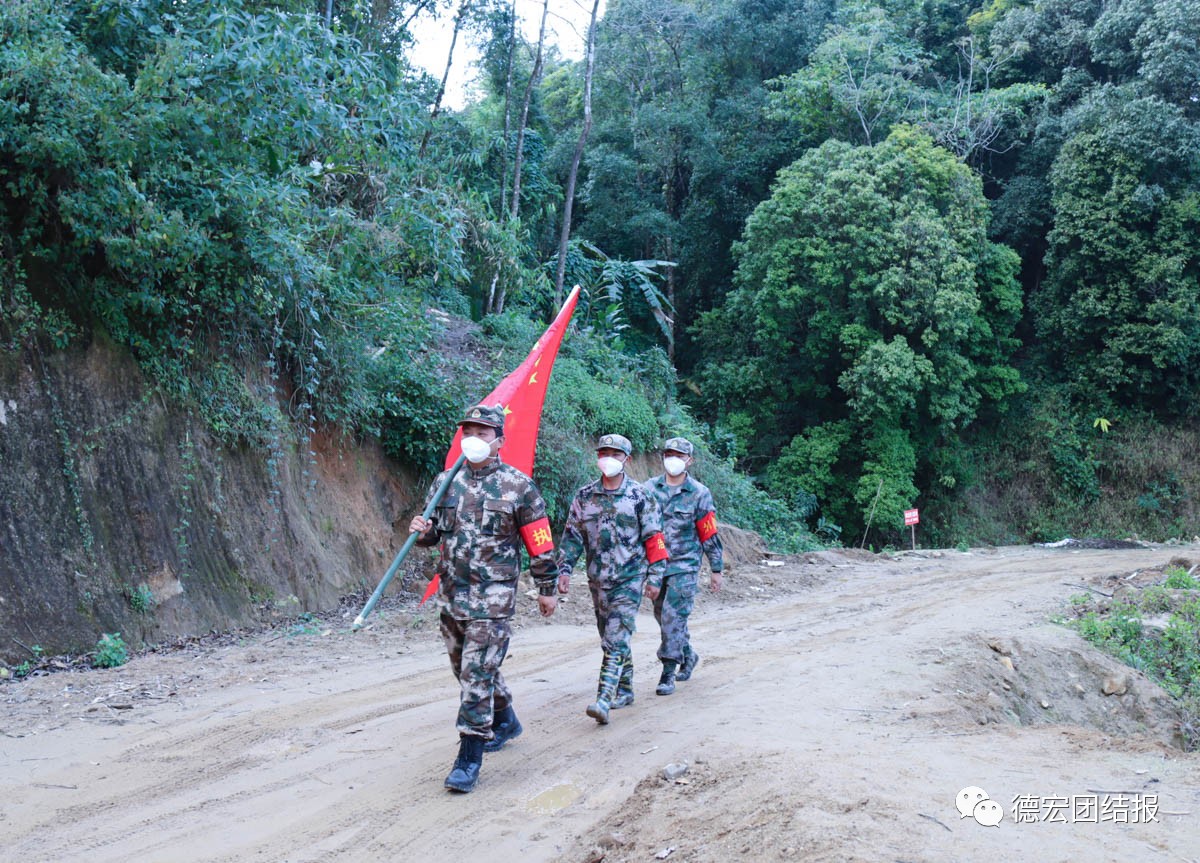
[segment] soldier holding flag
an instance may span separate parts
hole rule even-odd
[[[504,440],[505,411],[500,405],[472,407],[459,425],[462,431],[461,448],[467,459],[467,469],[457,472],[430,520],[415,516],[409,529],[418,535],[417,545],[441,545],[437,574],[439,581],[440,626],[453,671],[462,686],[457,726],[460,737],[460,752],[444,785],[451,790],[470,793],[477,781],[484,751],[496,751],[522,731],[500,668],[508,649],[520,570],[520,543],[524,545],[531,559],[530,570],[539,591],[538,604],[543,616],[553,615],[556,605],[557,560],[543,499],[534,482],[522,472],[500,461],[498,455]],[[440,476],[432,488],[440,487]]]
[[[600,438],[596,449],[601,477],[580,489],[572,503],[562,537],[562,560],[559,587],[564,594],[568,590],[570,574],[578,558],[586,552],[588,586],[592,596],[603,653],[596,700],[585,711],[600,724],[608,724],[610,709],[633,704],[631,639],[636,627],[636,616],[643,592],[653,600],[657,597],[667,555],[657,504],[642,486],[624,473],[624,466],[633,449],[630,441],[620,434],[607,434]]]
[[[531,572],[539,590],[538,607],[544,616],[554,613],[557,561],[543,498],[531,479],[541,415],[553,365],[581,291],[577,284],[544,334],[539,338],[524,361],[461,420],[442,472],[432,486],[421,515],[412,518],[409,537],[353,624],[360,629],[413,545],[440,545],[438,568],[421,602],[439,593],[441,628],[453,670],[461,689],[457,726],[460,736],[459,754],[444,784],[453,791],[469,792],[476,786],[484,751],[496,751],[522,731],[500,670],[507,651],[520,567],[520,542],[531,557]],[[504,463],[498,458],[504,446]]]
[[[662,512],[666,544],[670,555],[660,594],[654,599],[654,615],[660,626],[661,640],[657,655],[664,666],[655,692],[659,695],[668,695],[674,692],[676,680],[687,681],[701,658],[691,646],[687,622],[694,603],[702,554],[707,556],[712,570],[711,589],[719,592],[722,583],[723,549],[718,533],[713,498],[709,489],[689,475],[688,468],[693,462],[693,444],[685,438],[675,437],[665,441],[663,453],[664,473],[646,482],[645,487],[656,500]]]

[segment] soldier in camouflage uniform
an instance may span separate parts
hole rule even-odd
[[[659,695],[669,695],[674,691],[676,680],[687,681],[701,658],[690,646],[688,619],[693,607],[702,555],[707,555],[712,572],[711,589],[718,592],[722,584],[723,550],[717,531],[714,501],[708,488],[690,476],[687,469],[693,461],[693,444],[684,438],[676,437],[665,441],[663,456],[665,473],[648,480],[644,487],[656,500],[662,512],[664,534],[669,555],[661,592],[654,601],[654,615],[660,626],[661,642],[657,654],[664,667],[655,692]]]
[[[602,435],[597,446],[598,466],[603,476],[578,491],[571,505],[561,544],[562,559],[558,589],[566,594],[573,566],[585,551],[589,589],[592,596],[603,653],[596,701],[585,711],[602,725],[609,721],[609,709],[633,704],[631,641],[643,592],[653,600],[658,595],[666,554],[657,504],[641,485],[624,474],[624,464],[633,450],[630,441],[619,434]]]
[[[467,459],[429,520],[416,516],[409,529],[419,535],[417,545],[441,545],[438,563],[440,626],[454,674],[462,686],[457,728],[460,735],[460,753],[445,783],[452,791],[471,792],[477,780],[484,751],[494,751],[522,731],[511,704],[512,696],[500,672],[510,638],[510,620],[515,610],[522,542],[531,556],[531,573],[538,587],[540,612],[547,617],[555,611],[558,562],[541,493],[530,478],[497,458],[503,442],[504,412],[500,406],[480,406],[469,409],[462,422],[462,448]],[[445,476],[443,472],[433,484],[425,506]]]

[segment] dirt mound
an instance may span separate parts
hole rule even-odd
[[[826,564],[840,566],[863,563],[883,563],[890,559],[876,553],[862,549],[850,548],[833,548],[814,552],[807,552],[800,556],[800,561],[807,564]]]
[[[723,545],[725,561],[735,566],[739,564],[757,563],[767,557],[770,553],[765,542],[761,536],[752,531],[721,523],[719,527],[719,534]]]
[[[1041,543],[1035,543],[1035,546],[1043,548],[1092,549],[1133,549],[1149,547],[1144,543],[1134,540],[1124,540],[1096,537],[1078,539],[1069,537],[1055,542]]]
[[[1180,711],[1168,694],[1141,673],[1120,663],[1079,639],[1066,645],[1054,635],[1017,639],[995,636],[978,638],[951,677],[961,705],[978,724],[1008,723],[1019,726],[1046,725],[1072,725],[1092,728],[1123,738],[1140,738],[1177,749],[1183,748]]]
[[[1131,594],[1151,586],[1160,585],[1166,581],[1170,569],[1182,569],[1193,576],[1200,565],[1188,557],[1173,557],[1167,564],[1134,570],[1128,573],[1113,573],[1094,581],[1093,585],[1080,585],[1101,596],[1111,598],[1114,602],[1121,601]]]
[[[584,836],[561,859],[610,863],[664,859],[684,861],[777,860],[836,861],[843,863],[871,859],[853,853],[861,830],[849,826],[854,820],[846,815],[868,810],[872,818],[898,814],[879,809],[869,798],[825,792],[813,767],[794,762],[786,765],[788,781],[784,786],[767,778],[780,773],[782,756],[746,755],[709,761],[701,756],[686,764],[687,772],[670,779],[667,765],[641,780],[616,811]]]

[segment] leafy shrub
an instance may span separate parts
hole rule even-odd
[[[1146,588],[1136,606],[1125,603],[1114,604],[1106,613],[1088,610],[1071,623],[1084,638],[1132,667],[1142,670],[1177,700],[1183,717],[1183,731],[1186,747],[1193,750],[1200,747],[1200,597],[1187,602],[1175,613],[1171,614],[1166,626],[1161,630],[1143,627],[1140,615],[1144,611],[1159,613],[1169,609],[1171,598],[1169,589],[1191,589],[1163,585]]]
[[[119,633],[104,633],[98,641],[93,654],[92,663],[95,668],[112,668],[121,666],[128,661],[128,649]]]
[[[1166,587],[1161,585],[1151,585],[1142,592],[1138,604],[1142,611],[1151,614],[1156,614],[1168,611],[1171,607],[1171,596]]]
[[[259,5],[146,3],[128,4],[18,0],[0,7],[0,157],[11,182],[0,190],[0,299],[8,341],[43,335],[59,346],[96,323],[133,352],[169,393],[197,405],[214,432],[227,442],[265,446],[278,435],[274,398],[286,401],[285,414],[310,433],[315,421],[335,423],[350,431],[377,429],[385,414],[405,415],[407,404],[383,403],[390,390],[372,388],[370,355],[413,318],[411,296],[426,295],[452,300],[466,275],[458,191],[427,180],[410,144],[424,121],[423,105],[391,74],[388,62],[314,16]]]
[[[379,415],[373,422],[387,454],[432,474],[441,469],[454,426],[469,402],[482,394],[466,383],[478,377],[475,368],[466,362],[446,359],[424,350],[396,350],[380,357],[369,371],[371,386],[380,393]]]
[[[127,597],[132,610],[139,614],[147,614],[154,606],[155,602],[152,590],[147,584],[142,584],[134,588],[127,589]]]
[[[989,211],[978,176],[919,130],[895,126],[884,141],[864,148],[829,139],[777,173],[771,195],[754,209],[733,252],[738,259],[734,288],[719,307],[700,314],[694,332],[707,351],[697,373],[704,406],[720,415],[749,414],[750,454],[766,461],[800,437],[790,454],[797,465],[811,465],[812,472],[774,471],[773,483],[791,482],[818,496],[833,519],[857,531],[869,520],[885,541],[899,538],[903,511],[916,500],[917,479],[952,480],[932,451],[956,445],[984,408],[995,410],[1024,388],[1009,361],[1018,343],[1013,335],[1022,303],[1016,253],[987,239]]]
[[[1200,532],[1200,496],[1188,491],[1200,486],[1200,463],[1192,455],[1200,445],[1200,433],[1190,424],[1166,425],[1152,417],[1121,416],[1105,434],[1088,420],[1091,411],[1065,411],[1067,395],[1063,388],[1042,383],[1032,388],[1030,397],[1020,398],[995,431],[980,435],[964,450],[970,478],[954,490],[935,494],[922,513],[923,526],[948,545],[963,537],[973,544],[1008,544],[1061,539],[1066,536],[1138,537],[1155,541],[1191,537]],[[1052,449],[1051,442],[1060,436],[1067,441]]]
[[[571,357],[563,357],[556,363],[547,399],[546,412],[551,421],[569,422],[586,437],[594,438],[607,433],[619,433],[630,439],[635,451],[645,451],[655,448],[660,442],[661,430],[655,409],[634,375],[621,369],[611,373],[590,371],[584,363]]]
[[[1167,571],[1167,575],[1163,585],[1169,589],[1192,590],[1200,590],[1200,582],[1181,567],[1172,567]]]

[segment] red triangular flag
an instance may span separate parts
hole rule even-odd
[[[429,600],[438,590],[440,583],[440,579],[439,575],[435,573],[433,577],[429,582],[418,606],[419,607]]]
[[[541,414],[552,368],[567,326],[575,308],[580,290],[578,284],[572,290],[553,322],[533,347],[526,359],[487,396],[477,404],[502,405],[505,410],[504,444],[500,454],[503,461],[532,477]],[[461,427],[456,432],[446,458],[445,469],[451,469],[460,456]],[[428,584],[420,604],[424,604],[439,588],[439,579],[436,574]]]
[[[554,320],[518,368],[508,376],[487,396],[477,404],[503,405],[505,410],[505,441],[500,454],[503,461],[532,477],[537,439],[543,405],[553,365],[564,334],[575,307],[580,289],[575,286]],[[456,432],[445,462],[445,469],[451,468],[461,453],[459,443],[461,436],[461,428]]]

